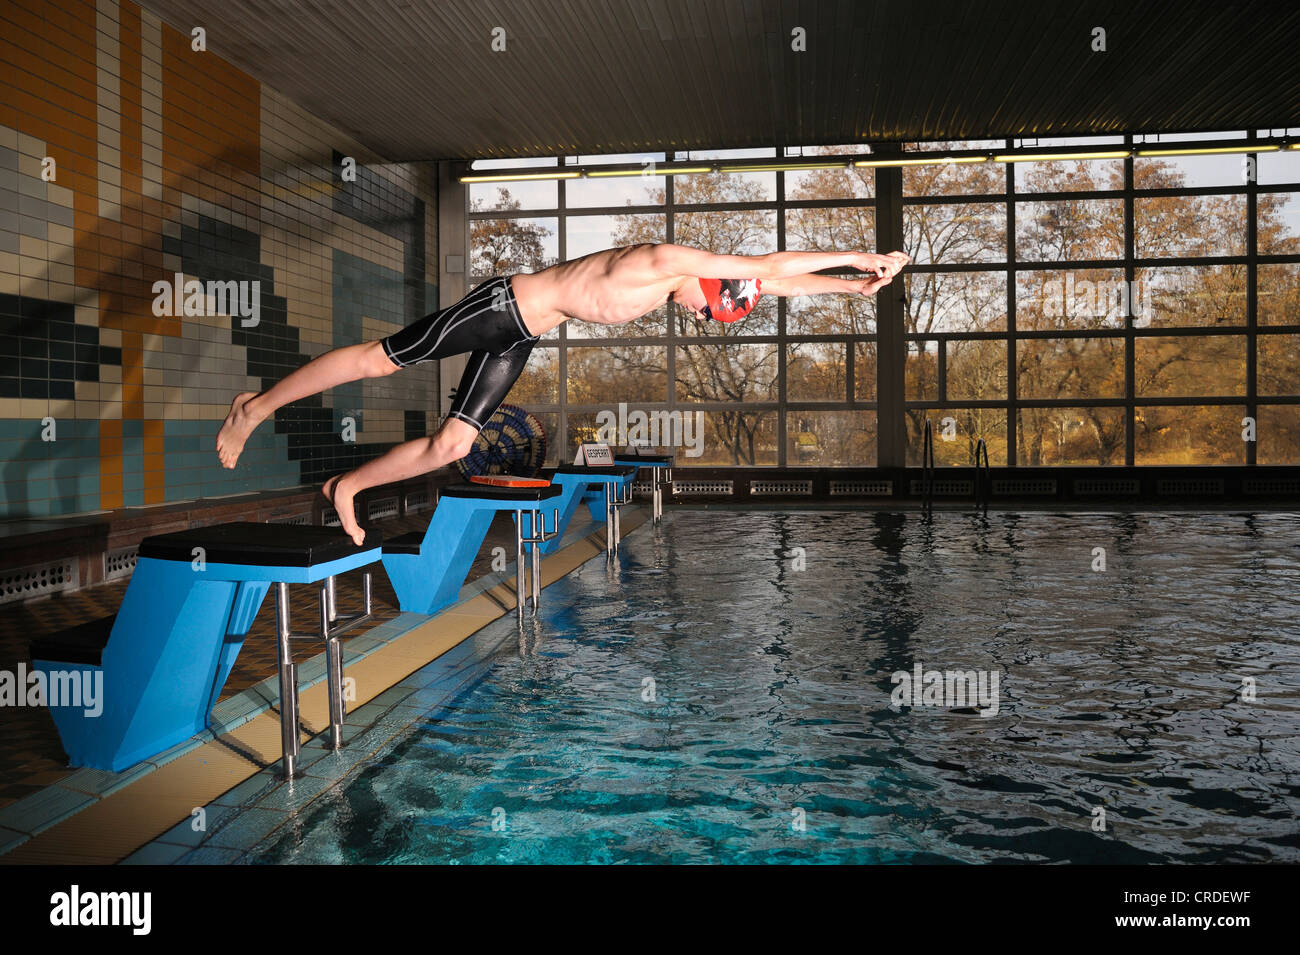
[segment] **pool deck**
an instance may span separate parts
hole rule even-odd
[[[488,573],[463,587],[458,603],[434,616],[400,612],[344,643],[345,676],[355,680],[356,694],[345,719],[344,748],[336,753],[325,748],[322,735],[328,727],[324,653],[315,653],[300,665],[301,778],[286,782],[280,778],[280,728],[277,677],[271,675],[220,701],[213,709],[211,728],[174,748],[118,773],[84,769],[70,771],[43,788],[0,808],[0,864],[226,863],[237,860],[251,844],[280,826],[399,734],[440,699],[472,678],[494,647],[476,646],[470,637],[515,608],[513,562],[504,572]],[[542,560],[543,588],[605,552],[604,526],[585,523],[568,529],[560,550]],[[624,536],[649,520],[649,508],[629,505],[621,516]]]

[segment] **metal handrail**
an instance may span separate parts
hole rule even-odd
[[[977,504],[986,507],[991,496],[992,480],[987,445],[984,439],[980,438],[977,442],[975,450],[975,466],[974,483],[975,499]],[[982,479],[982,475],[987,477],[987,495],[983,494],[985,483]],[[981,470],[981,456],[982,454],[983,466]]]
[[[932,507],[935,478],[935,464],[933,442],[933,425],[931,419],[926,418],[923,433],[922,472],[923,509],[929,511]]]

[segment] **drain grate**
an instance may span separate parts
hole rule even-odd
[[[40,564],[0,571],[0,604],[22,601],[49,594],[76,590],[79,585],[79,570],[75,559],[64,559]]]
[[[725,495],[730,496],[734,494],[734,480],[718,480],[716,481],[674,481],[672,485],[673,494],[681,496],[712,496]]]
[[[752,480],[749,489],[751,495],[811,496],[813,492],[813,482],[809,480]]]
[[[893,496],[893,482],[886,480],[875,481],[863,480],[830,480],[829,485],[829,495],[834,496]]]
[[[111,549],[103,554],[103,578],[104,582],[128,578],[133,574],[138,558],[138,545]]]

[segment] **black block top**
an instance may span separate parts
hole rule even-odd
[[[554,474],[590,475],[597,478],[604,477],[617,477],[626,478],[635,476],[638,467],[627,465],[616,465],[612,466],[562,465],[555,468]]]
[[[149,537],[141,542],[139,557],[191,562],[194,558],[194,548],[203,547],[205,562],[264,566],[309,567],[358,554],[382,545],[382,533],[373,529],[367,529],[364,546],[358,548],[341,528],[252,522],[233,522]]]
[[[48,634],[31,642],[31,655],[33,660],[45,660],[53,662],[99,666],[102,662],[102,652],[108,641],[117,615],[114,614],[88,621],[55,633]]]
[[[441,489],[440,496],[475,499],[518,501],[522,503],[532,503],[559,496],[562,492],[562,488],[555,485],[540,487],[513,487],[472,483],[450,485]]]

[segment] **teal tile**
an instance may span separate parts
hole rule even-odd
[[[261,771],[233,787],[213,801],[213,806],[240,807],[253,804],[284,782],[279,775],[278,763],[274,768]]]
[[[188,847],[182,845],[154,842],[145,845],[119,863],[123,865],[168,865],[173,864],[190,851]]]
[[[157,769],[155,763],[143,762],[118,773],[86,768],[79,769],[59,782],[61,786],[101,798],[117,791]]]
[[[0,809],[0,827],[34,835],[71,816],[97,801],[96,797],[64,788],[56,784]]]
[[[30,837],[27,834],[6,828],[0,828],[0,856],[8,852],[27,841]]]
[[[206,846],[189,852],[174,863],[182,865],[226,865],[236,862],[243,854],[238,850]]]
[[[258,807],[245,809],[238,812],[215,832],[207,845],[217,847],[247,850],[270,834],[274,830],[289,820],[288,813]]]

